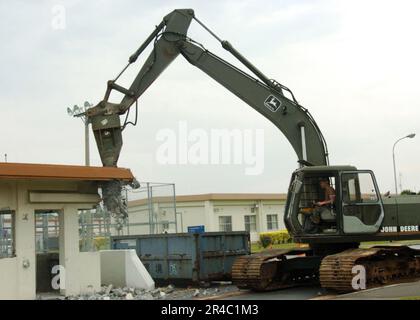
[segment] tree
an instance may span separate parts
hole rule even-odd
[[[407,190],[403,190],[401,193],[401,195],[416,195],[416,193],[408,189]]]

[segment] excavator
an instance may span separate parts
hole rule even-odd
[[[295,243],[307,245],[285,250],[269,250],[237,258],[232,268],[232,280],[238,287],[259,291],[273,290],[297,285],[311,281],[317,281],[325,288],[345,292],[377,286],[387,283],[410,281],[420,276],[420,251],[407,246],[387,245],[363,248],[359,245],[363,242],[372,242],[420,239],[420,197],[381,196],[374,173],[370,170],[361,170],[349,165],[329,165],[327,144],[318,126],[308,110],[299,104],[291,90],[277,81],[268,78],[227,41],[221,39],[197,18],[192,9],[177,9],[165,16],[141,46],[129,58],[128,63],[114,80],[108,81],[105,96],[97,105],[87,110],[85,114],[91,124],[103,166],[116,166],[122,147],[122,131],[130,124],[136,125],[138,112],[138,99],[169,65],[181,54],[192,65],[208,75],[273,123],[289,141],[297,155],[298,167],[291,177],[285,209],[284,222]],[[206,49],[203,45],[188,37],[187,32],[193,20],[207,31],[250,72],[245,72]],[[119,195],[123,186],[120,181],[113,181],[103,186],[103,200],[108,210],[126,216],[126,208]],[[322,210],[310,232],[305,226],[305,221],[313,214],[317,207],[315,203],[325,196],[320,181],[324,181],[335,190],[335,198],[329,205],[329,210]],[[117,80],[138,58],[151,43],[153,49],[129,88],[117,84]],[[122,93],[124,98],[118,103],[109,102],[111,91]],[[363,273],[364,286],[355,287],[354,277]],[[128,121],[131,106],[135,106],[135,121]],[[120,117],[125,114],[123,124]]]

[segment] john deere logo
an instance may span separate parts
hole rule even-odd
[[[273,95],[271,95],[265,100],[264,104],[270,111],[275,112],[281,107],[282,103],[280,100]]]

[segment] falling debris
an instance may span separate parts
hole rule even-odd
[[[102,196],[105,208],[109,212],[116,218],[125,219],[128,215],[127,201],[124,198],[122,194],[123,182],[116,180],[112,181],[109,181],[102,185]]]

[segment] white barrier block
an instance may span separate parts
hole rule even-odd
[[[136,253],[132,248],[131,250],[127,250],[126,255],[126,264],[125,262],[126,270],[126,283],[128,287],[139,288],[149,290],[155,289],[155,283],[147,270],[144,266],[139,258]]]
[[[100,251],[101,257],[101,279],[102,285],[107,285],[112,284],[116,287],[128,287],[140,289],[151,290],[155,288],[155,284],[154,281],[138,257],[134,249],[130,249],[128,250],[104,250]]]

